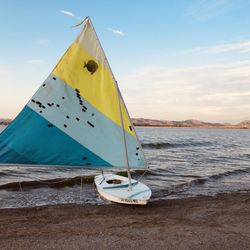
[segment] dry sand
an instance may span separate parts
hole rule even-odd
[[[108,205],[68,205],[48,206],[36,208],[18,209],[6,209],[0,210],[0,249],[214,249],[250,249],[250,193],[221,194],[216,197],[202,197],[179,200],[169,200],[149,203],[146,207],[129,206],[112,204]]]

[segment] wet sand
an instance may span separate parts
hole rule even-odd
[[[153,202],[144,207],[119,205],[114,204],[106,205],[63,205],[16,209],[0,209],[0,249],[7,249],[214,249],[249,249],[250,243],[250,193],[235,193],[219,195],[215,197],[202,197],[177,200],[170,200]]]

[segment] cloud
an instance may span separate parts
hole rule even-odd
[[[65,10],[60,10],[60,12],[68,16],[74,17],[75,15],[75,14],[69,11]]]
[[[243,7],[249,4],[247,1],[241,0],[236,1],[234,0],[197,0],[192,2],[192,3],[187,9],[185,13],[185,15],[189,17],[194,21],[205,21],[220,15],[224,15],[226,13],[233,11],[235,11],[240,8],[245,8]]]
[[[185,51],[191,53],[210,54],[216,54],[230,52],[246,53],[250,53],[250,40],[246,40],[248,41],[244,41],[235,43],[229,43],[216,45],[212,46],[200,47]]]
[[[30,59],[32,60],[28,60],[27,62],[34,65],[40,64],[44,62],[44,60],[40,59]]]
[[[40,45],[48,45],[49,44],[49,40],[47,39],[41,39],[36,42]]]
[[[110,28],[108,28],[106,29],[113,33],[117,35],[124,36],[125,35],[124,32],[120,31],[121,30],[117,30]]]
[[[250,119],[250,60],[231,63],[195,67],[177,68],[173,69],[153,66],[142,69],[136,73],[129,76],[123,77],[120,80],[121,86],[126,86],[122,91],[127,102],[129,110],[133,111],[132,116],[137,117],[144,117],[161,119],[180,120],[192,118],[209,121],[220,122],[239,122],[246,118]]]

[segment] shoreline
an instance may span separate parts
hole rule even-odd
[[[249,130],[250,128],[250,127],[238,127],[237,125],[233,126],[234,125],[230,126],[173,126],[155,125],[134,125],[135,128],[182,128],[199,129],[227,129],[244,130]],[[4,126],[6,127],[10,124],[2,125],[0,123],[0,126]]]
[[[250,120],[248,120],[241,122],[237,124],[215,123],[199,121],[198,120],[199,124],[193,123],[192,120],[180,121],[170,121],[162,120],[142,119],[150,122],[137,122],[138,118],[132,118],[133,124],[134,127],[141,128],[139,127],[146,128],[186,128],[207,129],[237,129],[242,130],[240,129],[246,130],[250,129]],[[7,122],[0,122],[0,126],[6,127],[13,121],[9,121]],[[191,121],[191,123],[187,123],[187,121]]]
[[[250,128],[240,127],[225,127],[221,126],[215,127],[197,126],[158,126],[154,125],[150,126],[149,125],[145,126],[146,125],[141,125],[139,126],[137,125],[134,127],[139,128],[180,128],[195,129],[193,128],[198,129],[229,129],[242,130],[246,130],[250,129]]]
[[[246,249],[250,244],[250,191],[243,193],[220,194],[214,197],[204,196],[192,198],[163,200],[150,203],[146,206],[130,206],[115,204],[99,205],[82,204],[57,205],[27,208],[13,208],[0,210],[1,249],[24,249],[28,248],[36,249],[152,249]]]

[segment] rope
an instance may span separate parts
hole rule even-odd
[[[83,183],[83,179],[81,174],[81,183],[80,196],[80,202],[82,197]]]
[[[18,177],[19,187],[19,191],[22,192],[23,190],[22,189],[20,175],[20,168],[18,165]]]
[[[138,181],[141,181],[144,176],[148,170],[149,169],[145,169],[143,173],[138,179]]]
[[[20,178],[19,180],[19,191],[22,192],[23,191],[22,188]]]

